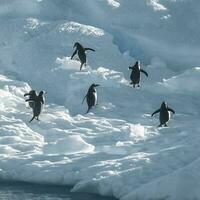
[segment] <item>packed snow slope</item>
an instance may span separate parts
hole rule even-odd
[[[0,179],[21,180],[30,182],[69,185],[73,186],[72,191],[87,191],[115,197],[122,200],[156,200],[160,199],[181,200],[189,200],[200,199],[200,150],[199,146],[200,134],[199,122],[200,118],[200,72],[199,41],[200,4],[199,0],[93,0],[20,0],[2,0],[0,4],[0,162]],[[40,117],[40,122],[35,121],[28,123],[32,116],[32,112],[25,103],[24,94],[32,89],[47,91],[46,102],[43,112]],[[166,101],[176,112],[170,121],[168,128],[158,128],[158,115],[151,119],[152,112],[159,108],[162,101]],[[142,62],[142,68],[150,74],[148,78],[142,75],[141,88],[135,90],[130,84],[128,67],[138,59]],[[88,106],[80,104],[89,87],[94,82],[100,84],[98,88],[98,104],[89,114],[85,114]],[[78,41],[86,47],[94,48],[96,52],[87,52],[87,66],[80,72],[80,64],[76,57],[72,61],[70,58],[74,50],[73,45]]]

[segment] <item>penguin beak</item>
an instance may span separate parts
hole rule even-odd
[[[97,87],[101,85],[97,84],[94,86]]]

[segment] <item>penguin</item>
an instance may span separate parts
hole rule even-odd
[[[131,83],[129,84],[132,84],[135,89],[136,85],[139,87],[140,87],[139,82],[140,84],[140,72],[144,73],[148,78],[148,73],[142,69],[140,67],[140,63],[139,61],[135,61],[137,62],[133,65],[135,66],[129,67],[129,69],[132,69],[131,76],[130,74]]]
[[[85,99],[85,97],[87,102],[88,108],[88,109],[86,113],[87,113],[89,112],[91,108],[97,104],[97,92],[95,88],[101,85],[97,84],[94,84],[94,82],[89,88],[87,93],[82,102],[82,105]]]
[[[29,96],[29,101],[30,99],[29,104],[30,108],[32,108],[33,110],[34,104],[34,100],[36,99],[37,95],[36,91],[35,90],[31,90],[29,93],[25,93],[24,96],[24,97]],[[26,99],[26,101],[27,101],[27,100]]]
[[[44,98],[43,94],[44,96],[44,91],[40,91],[39,95],[38,95],[34,101],[33,114],[33,116],[29,122],[34,121],[32,120],[36,118],[39,122],[39,115],[41,114],[44,102]],[[27,101],[31,101],[33,100],[27,99]]]
[[[159,112],[160,112],[160,116],[159,117],[160,123],[159,127],[160,127],[164,126],[162,125],[167,126],[167,122],[169,121],[170,117],[170,113],[171,111],[174,115],[175,113],[175,112],[172,108],[168,107],[167,103],[166,102],[162,102],[160,109],[157,110],[150,116],[153,117],[153,115]]]
[[[84,48],[80,43],[76,42],[74,45],[74,49],[75,47],[76,49],[72,55],[71,58],[72,60],[76,53],[77,55],[78,53],[78,56],[80,60],[81,64],[80,69],[80,72],[84,63],[86,67],[86,53],[84,53],[88,50],[95,51],[94,49],[90,48]]]

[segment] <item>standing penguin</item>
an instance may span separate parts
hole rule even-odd
[[[30,99],[29,103],[29,105],[33,110],[34,104],[34,102],[37,96],[36,91],[35,90],[31,90],[29,93],[25,93],[24,96],[24,97],[29,96],[29,101]],[[27,101],[27,100],[26,99],[26,101]]]
[[[139,82],[140,84],[140,72],[144,73],[148,78],[148,73],[140,68],[140,62],[138,61],[136,61],[135,65],[131,67],[128,68],[131,69],[132,69],[131,76],[130,74],[131,83],[129,84],[133,84],[133,88],[134,87],[137,85],[139,87],[140,87]]]
[[[95,88],[96,87],[100,86],[98,85],[100,84],[95,84],[93,83],[89,88],[87,93],[82,102],[83,103],[86,97],[86,99],[88,107],[88,109],[86,113],[88,113],[91,108],[97,104],[97,92]]]
[[[41,114],[43,105],[44,103],[44,92],[42,91],[41,90],[39,94],[34,101],[33,113],[33,117],[32,118],[29,122],[31,122],[35,117],[39,122],[39,115]],[[28,99],[25,101],[31,101],[33,100]]]
[[[84,48],[80,43],[76,42],[74,45],[74,49],[76,46],[76,49],[73,54],[72,53],[71,59],[73,59],[74,55],[78,53],[78,57],[79,57],[81,63],[80,70],[81,70],[84,63],[86,67],[86,53],[84,53],[88,50],[95,51],[94,49],[90,48]]]
[[[170,114],[169,110],[170,111],[174,114],[175,114],[175,111],[171,108],[167,106],[166,102],[162,102],[162,104],[160,108],[161,109],[156,110],[151,116],[153,117],[153,115],[159,112],[160,112],[160,116],[159,117],[160,123],[159,127],[160,127],[164,125],[165,126],[167,126],[167,122],[168,122],[170,118]]]

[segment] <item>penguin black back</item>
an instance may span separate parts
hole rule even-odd
[[[35,90],[31,90],[29,93],[25,93],[24,96],[25,98],[25,96],[29,96],[29,98],[25,101],[27,102],[28,101],[30,107],[33,108],[34,106],[34,102],[37,97],[36,91]]]
[[[137,61],[136,62],[134,65],[134,66],[128,68],[132,70],[130,77],[131,81],[130,85],[131,84],[132,84],[134,88],[136,86],[140,87],[140,75],[141,71],[143,73],[148,77],[148,73],[142,69],[140,67],[140,63],[141,62]]]

